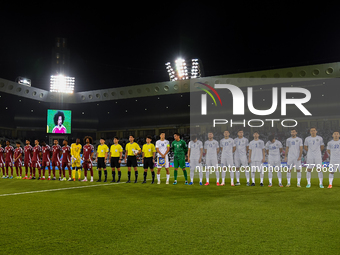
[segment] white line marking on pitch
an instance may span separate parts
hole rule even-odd
[[[0,194],[0,197],[8,196],[19,195],[26,194],[39,193],[46,192],[59,191],[73,189],[77,189],[93,187],[103,186],[119,184],[125,184],[125,182],[121,182],[119,183],[115,183],[99,184],[95,185],[81,186],[72,187],[64,188],[53,189],[45,190],[31,191],[16,193]],[[164,179],[167,177],[164,177],[160,179]],[[153,180],[151,179],[146,179],[149,180]],[[183,176],[179,176],[177,177],[181,177]]]

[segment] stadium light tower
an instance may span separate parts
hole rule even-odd
[[[19,77],[21,76],[17,77],[15,81],[19,84],[31,87],[31,80],[27,78],[23,77]]]
[[[181,58],[179,58],[175,61],[174,65],[174,69],[169,61],[164,65],[166,65],[166,69],[169,75],[170,81],[183,80],[202,77],[202,65],[200,60],[198,59],[185,60]]]
[[[75,92],[74,91],[75,78],[62,75],[55,75],[57,76],[52,75],[50,79],[50,92],[70,93],[71,93]]]

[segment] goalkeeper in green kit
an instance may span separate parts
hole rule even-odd
[[[177,183],[177,178],[178,170],[177,172],[178,167],[181,167],[182,168],[185,179],[185,183],[186,185],[188,184],[187,177],[187,172],[185,168],[185,159],[188,149],[186,142],[184,140],[180,139],[180,135],[177,133],[175,133],[174,136],[174,140],[171,145],[171,149],[173,150],[174,154],[174,183],[172,184],[176,185]]]

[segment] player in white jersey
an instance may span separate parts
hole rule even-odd
[[[303,150],[303,142],[301,138],[297,137],[297,130],[293,128],[292,130],[291,128],[291,137],[286,140],[286,144],[285,157],[284,161],[287,162],[288,169],[287,176],[287,183],[286,187],[290,187],[291,174],[291,170],[295,165],[295,168],[297,172],[297,187],[302,187],[300,186],[301,178],[301,161]]]
[[[199,175],[200,183],[198,184],[202,185],[203,177],[203,171],[201,164],[203,153],[203,143],[199,140],[197,140],[197,136],[192,134],[191,139],[191,140],[188,145],[188,163],[190,163],[190,175],[191,181],[188,185],[193,185],[193,181],[195,172],[197,167],[199,170]]]
[[[327,145],[327,151],[330,156],[329,169],[329,183],[328,188],[332,188],[332,184],[334,176],[334,174],[337,170],[339,168],[340,160],[340,135],[339,131],[335,131],[334,133],[333,131],[333,140],[329,141]]]
[[[157,184],[159,184],[161,183],[160,178],[160,172],[162,167],[165,167],[166,173],[166,184],[169,184],[170,175],[169,168],[169,159],[168,154],[170,150],[170,145],[169,141],[165,139],[165,133],[161,133],[160,136],[160,141],[159,139],[156,143],[157,159],[157,180],[158,180]]]
[[[259,133],[260,132],[256,131],[253,134],[254,140],[252,140],[249,144],[249,157],[248,161],[251,165],[251,174],[252,182],[251,186],[255,186],[255,174],[257,171],[260,172],[260,186],[263,186],[263,181],[264,175],[263,168],[262,166],[265,161],[265,146],[263,140],[259,139]]]
[[[249,175],[248,162],[247,155],[249,148],[249,142],[247,138],[243,137],[243,130],[238,130],[238,134],[237,132],[238,137],[234,139],[234,144],[236,148],[234,155],[234,161],[236,169],[236,186],[240,185],[240,167],[243,167],[245,171],[245,175],[247,180],[247,186],[249,186]]]
[[[233,165],[234,167],[233,154],[236,149],[236,147],[233,139],[229,137],[230,135],[229,131],[225,130],[227,131],[224,131],[224,138],[220,140],[221,158],[222,177],[222,181],[221,185],[224,186],[225,184],[225,179],[226,171],[230,170],[231,186],[234,186],[234,169],[232,169]]]
[[[310,128],[310,132],[311,136],[308,136],[305,140],[304,144],[304,148],[307,152],[307,162],[306,160],[307,167],[307,171],[306,175],[307,179],[307,184],[306,188],[310,188],[311,186],[311,172],[313,168],[317,168],[316,169],[318,173],[319,181],[319,186],[320,188],[324,188],[323,183],[322,160],[322,156],[321,152],[323,151],[324,147],[324,145],[323,138],[317,135],[317,131],[315,127],[311,127],[313,128]]]
[[[213,139],[213,133],[209,131],[208,135],[208,139],[204,144],[205,155],[206,169],[206,182],[205,186],[209,185],[209,178],[210,172],[211,170],[215,170],[216,176],[216,183],[218,187],[219,185],[219,177],[218,160],[217,156],[219,152],[219,145],[217,141]]]
[[[277,173],[277,177],[279,182],[279,186],[283,188],[282,182],[281,161],[281,155],[283,148],[282,150],[283,147],[281,142],[275,139],[274,135],[270,135],[269,138],[268,136],[269,140],[265,145],[266,151],[268,155],[268,175],[269,183],[268,187],[272,187],[272,174],[274,169]]]

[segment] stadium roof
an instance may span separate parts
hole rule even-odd
[[[264,85],[266,78],[289,78],[293,81],[303,78],[312,80],[317,78],[324,79],[340,77],[340,62],[324,64],[250,72],[207,77],[185,81],[155,83],[92,91],[79,92],[72,94],[63,94],[53,93],[33,87],[24,86],[8,80],[0,79],[0,104],[1,114],[3,118],[0,126],[19,129],[44,129],[46,125],[46,117],[47,109],[59,109],[72,110],[72,129],[95,130],[123,130],[133,128],[188,125],[190,121],[190,85],[200,82],[212,85],[216,83],[226,83],[233,78],[243,78],[241,84],[234,84],[242,87]],[[310,107],[319,107],[319,103],[334,97],[333,89],[327,89],[321,84],[313,84],[313,94],[325,94],[326,97],[312,98]],[[270,98],[272,84],[268,84],[268,90],[263,89],[261,95]],[[253,102],[267,107],[268,102],[263,103],[260,96]],[[332,110],[338,108],[330,108],[328,112],[333,115]]]

